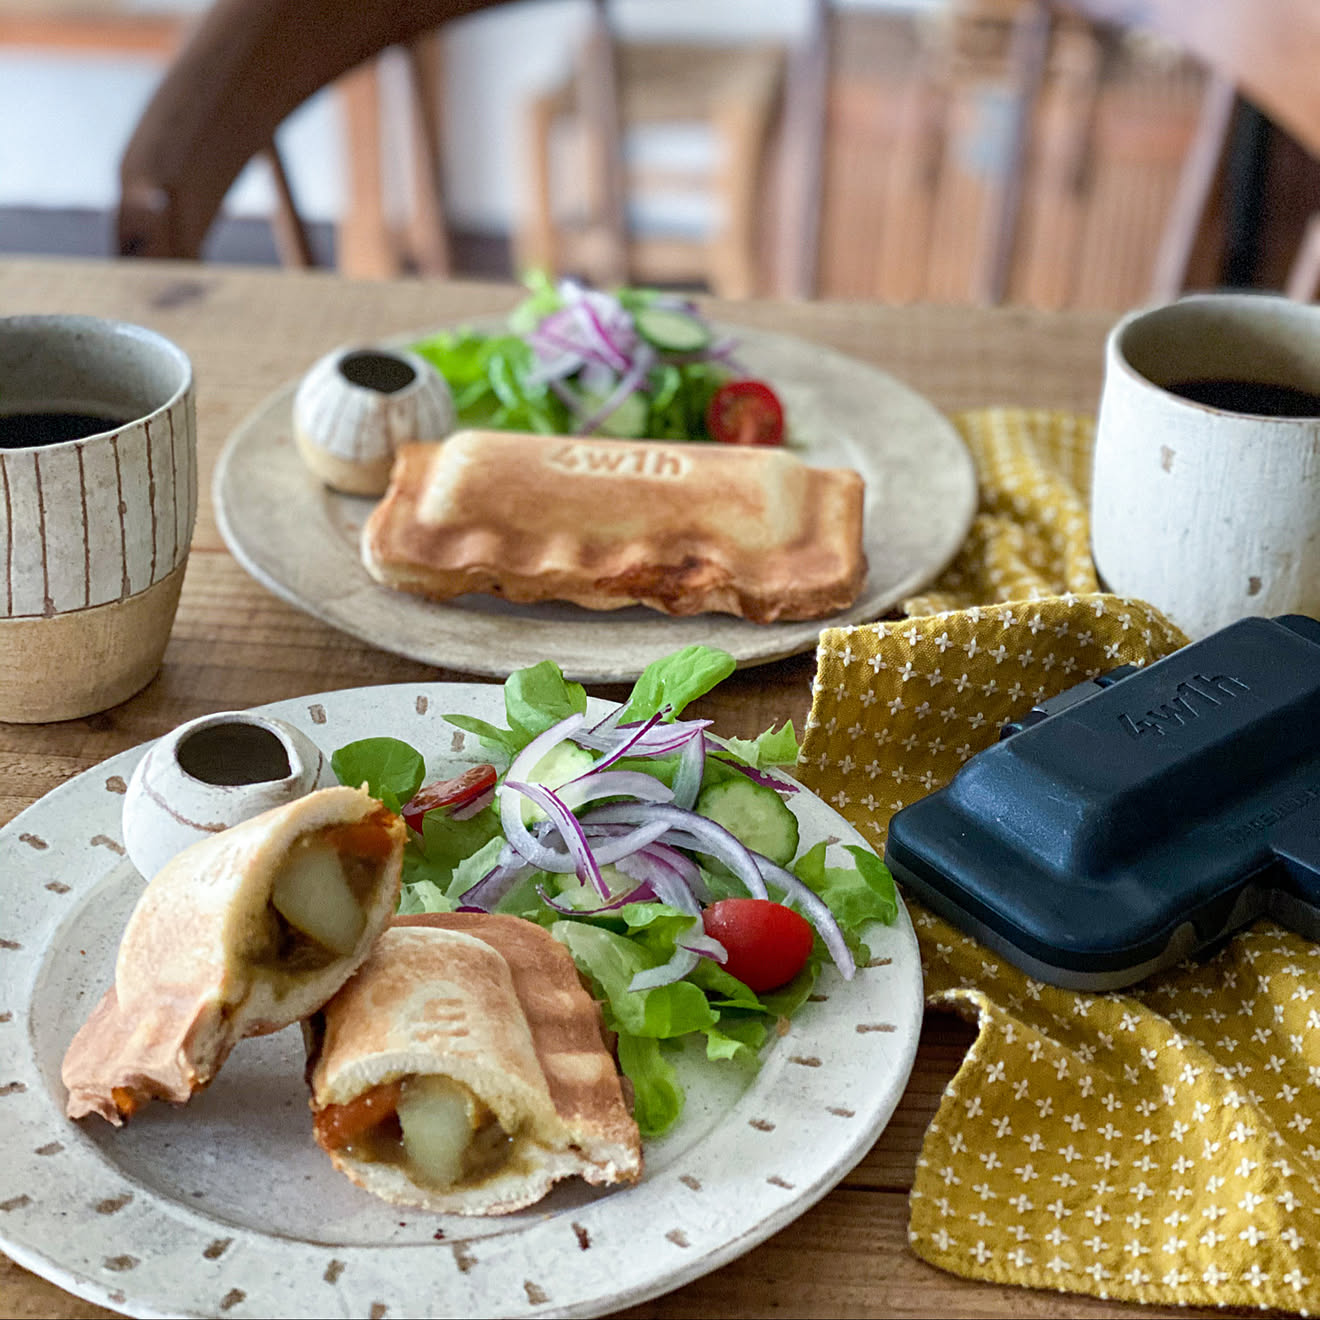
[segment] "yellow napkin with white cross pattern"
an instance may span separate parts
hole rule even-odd
[[[1184,965],[1121,993],[1081,994],[1035,981],[908,898],[922,953],[928,1006],[957,1010],[980,1031],[925,1136],[911,1196],[910,1245],[926,1261],[967,1277],[1142,1302],[1283,1309],[1307,1314],[1320,1301],[1320,947],[1267,921],[1257,922],[1207,961]],[[824,631],[798,775],[882,850],[892,813],[949,780],[964,760],[995,741],[1001,724],[1089,676],[1123,665],[1151,663],[1187,640],[1149,605],[1100,592],[1089,552],[1087,501],[1093,427],[1088,419],[1058,413],[989,409],[955,418],[978,463],[980,510],[960,555],[928,593],[904,603],[904,619]]]

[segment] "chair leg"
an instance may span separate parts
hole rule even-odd
[[[338,229],[338,267],[341,272],[354,278],[390,278],[403,273],[403,264],[389,224],[384,204],[381,135],[380,82],[378,61],[372,60],[354,69],[338,81],[337,89],[345,126],[347,197]]]
[[[276,194],[276,208],[271,221],[277,248],[282,264],[293,267],[310,268],[316,265],[306,228],[295,202],[286,170],[276,145],[272,143],[261,153],[270,171]]]
[[[1237,95],[1235,84],[1226,78],[1212,77],[1206,88],[1192,145],[1185,159],[1168,219],[1164,227],[1154,265],[1150,291],[1150,301],[1165,302],[1177,297],[1186,287],[1189,269],[1220,171],[1231,126]]]
[[[452,270],[452,257],[443,197],[441,127],[439,118],[442,84],[440,35],[430,32],[404,46],[412,114],[412,132],[410,137],[413,204],[408,226],[409,250],[419,274],[438,277],[448,276]]]
[[[552,156],[555,123],[558,117],[559,99],[554,93],[533,97],[524,114],[524,192],[519,222],[515,234],[515,253],[519,274],[536,269],[556,275],[560,272],[562,256],[555,221],[554,208]]]

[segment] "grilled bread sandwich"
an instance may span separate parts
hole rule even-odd
[[[179,853],[148,884],[129,919],[117,955],[114,981],[66,1051],[62,1070],[70,1118],[96,1113],[117,1125],[152,1098],[181,1103],[210,1082],[238,1039],[276,1031],[307,1016],[329,999],[361,964],[397,906],[405,831],[404,822],[363,790],[332,786],[212,835]]]
[[[596,1185],[633,1182],[641,1173],[641,1143],[612,1056],[604,1044],[601,1011],[581,984],[571,955],[544,928],[520,918],[476,912],[396,918],[359,972],[306,1027],[314,1135],[339,1170],[377,1197],[442,1213],[495,1216],[538,1202],[556,1181],[577,1175]]]
[[[863,585],[867,568],[862,543],[864,481],[854,470],[813,468],[781,448],[545,436],[465,430],[438,444],[400,447],[386,494],[363,527],[360,554],[371,576],[388,586],[442,601],[469,592],[490,593],[514,602],[565,601],[600,611],[640,604],[675,616],[719,611],[759,623],[823,617],[852,604]]]

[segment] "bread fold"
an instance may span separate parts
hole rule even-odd
[[[210,1082],[239,1038],[274,1032],[309,1015],[331,997],[361,964],[397,906],[405,830],[403,822],[362,789],[331,786],[201,840],[176,856],[150,881],[132,912],[118,949],[114,981],[71,1042],[61,1067],[70,1118],[96,1113],[117,1125],[152,1098],[181,1103]],[[363,925],[349,952],[340,954],[301,936],[274,912],[270,896],[282,864],[305,839],[333,850],[356,887]]]
[[[337,1168],[354,1182],[388,1201],[445,1213],[488,1215],[508,1213],[538,1201],[560,1180],[577,1175],[596,1185],[630,1182],[642,1172],[640,1141],[612,1055],[605,1047],[601,1011],[580,983],[571,955],[544,928],[519,918],[493,914],[457,913],[396,918],[357,975],[327,1004],[310,1032],[309,1076],[315,1133]],[[405,1089],[417,1079],[446,1078],[464,1088],[502,1129],[503,1154],[496,1162],[446,1185],[437,1185],[411,1164],[390,1105],[398,1082]],[[327,1121],[336,1109],[373,1096],[387,1097],[383,1122],[363,1139],[347,1143],[329,1138]]]
[[[600,611],[641,604],[674,616],[720,611],[759,623],[821,617],[849,606],[861,591],[867,568],[862,542],[864,481],[856,471],[811,467],[783,448],[532,435],[465,430],[438,444],[400,446],[386,495],[363,526],[360,554],[370,574],[385,585],[442,601],[469,592],[490,593],[514,602],[565,601]]]

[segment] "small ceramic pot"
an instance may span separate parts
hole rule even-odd
[[[149,880],[176,854],[200,839],[336,781],[328,759],[304,733],[279,719],[245,712],[220,712],[187,722],[156,742],[137,765],[126,791],[122,821],[125,848],[132,863]]]
[[[413,352],[366,347],[340,348],[320,359],[300,382],[293,404],[293,431],[301,456],[311,470],[333,489],[352,494],[378,496],[386,490],[397,447],[405,443],[441,441],[454,429],[456,413],[446,380],[428,363]]]

